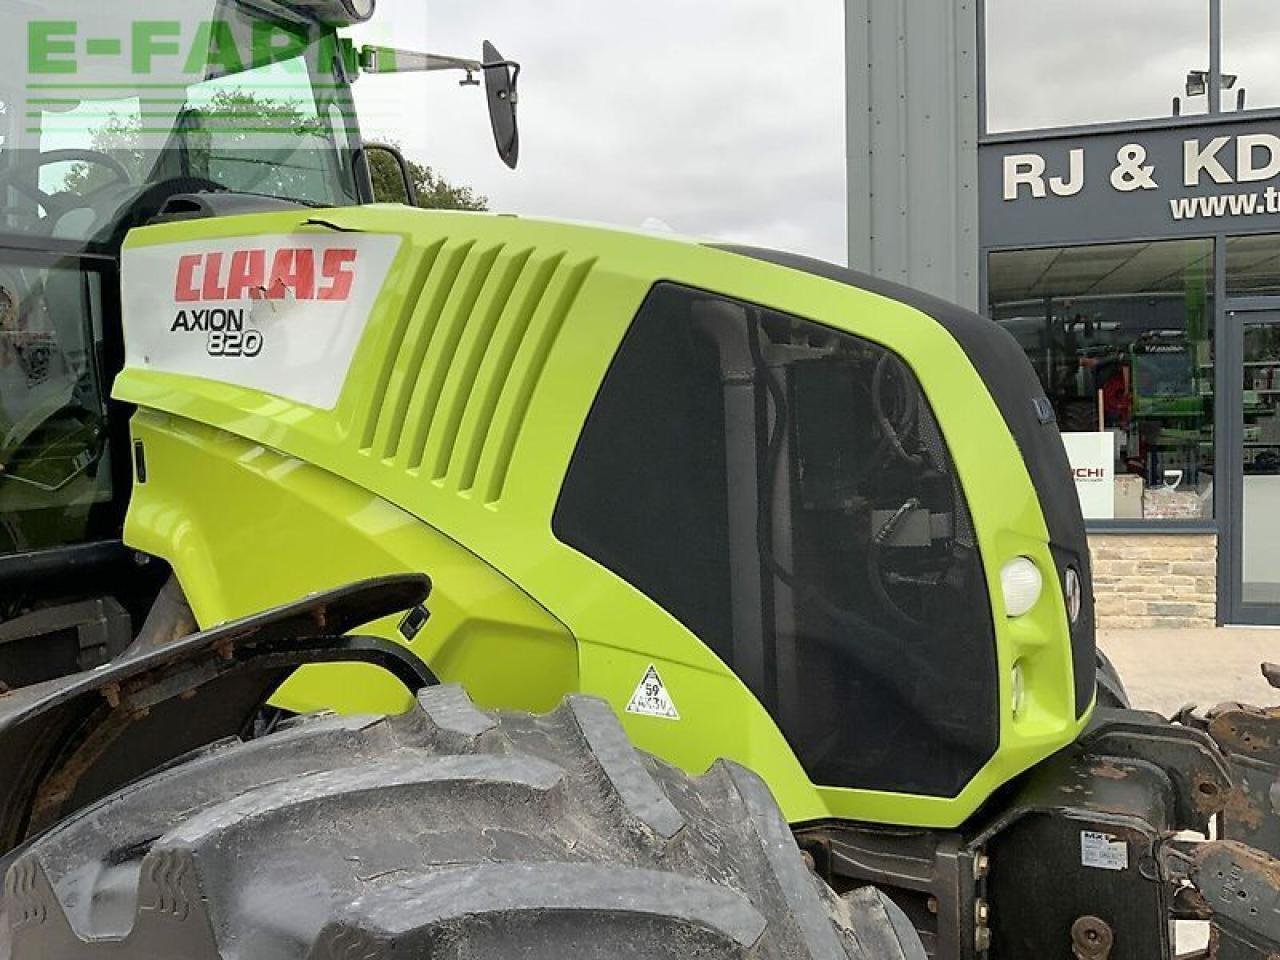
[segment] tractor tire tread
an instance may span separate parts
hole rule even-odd
[[[0,960],[57,956],[66,960],[130,960],[165,955],[201,960],[397,960],[410,957],[631,958],[683,957],[782,960],[871,958],[868,947],[894,938],[890,903],[839,899],[808,869],[766,785],[747,769],[722,761],[696,779],[634,748],[607,703],[575,695],[547,715],[482,710],[457,686],[424,690],[409,713],[396,717],[304,716],[250,742],[213,744],[88,806],[1,859]]]

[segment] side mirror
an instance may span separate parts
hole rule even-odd
[[[389,74],[438,71],[456,71],[464,73],[463,86],[480,86],[475,74],[483,70],[491,123],[498,152],[507,167],[515,169],[519,159],[519,136],[517,118],[519,64],[505,59],[492,43],[486,41],[483,46],[482,61],[379,46],[364,46],[358,52],[357,57],[360,71],[371,74]],[[366,0],[340,0],[344,3],[360,3]]]
[[[483,65],[488,106],[496,145],[500,157],[509,168],[516,169],[519,157],[519,132],[517,118],[519,64],[505,60],[492,43],[485,41],[483,48]]]
[[[365,145],[363,149],[372,185],[373,201],[380,203],[394,203],[417,206],[418,199],[409,164],[398,148],[387,144],[371,143]]]

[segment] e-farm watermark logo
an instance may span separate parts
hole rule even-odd
[[[183,76],[190,80],[202,80],[210,70],[233,74],[253,67],[289,61],[305,53],[309,40],[307,31],[268,21],[253,21],[240,31],[230,22],[215,20],[124,20],[115,31],[107,35],[87,29],[88,25],[74,20],[35,20],[27,23],[28,49],[27,72],[33,86],[45,77],[82,77],[90,87],[96,75],[126,73],[133,79]]]
[[[63,147],[83,147],[119,153],[163,148],[176,128],[186,129],[189,148],[200,149],[199,137],[222,134],[261,139],[274,136],[295,144],[299,136],[335,134],[351,124],[348,108],[339,106],[340,117],[317,117],[317,101],[346,86],[352,49],[335,32],[318,24],[294,25],[232,13],[223,19],[163,18],[128,20],[99,13],[76,19],[34,19],[23,24],[26,50],[25,135]],[[278,139],[271,148],[282,148],[288,144]],[[174,6],[158,0],[157,7]]]

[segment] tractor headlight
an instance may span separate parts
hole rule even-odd
[[[1025,682],[1022,661],[1017,661],[1012,668],[1010,689],[1011,709],[1012,714],[1016,717],[1020,715],[1024,709],[1026,696],[1025,689]]]
[[[1073,567],[1068,567],[1064,577],[1064,596],[1070,625],[1074,627],[1078,621],[1082,608],[1083,588],[1079,572]]]
[[[334,26],[348,26],[367,21],[372,17],[376,6],[376,0],[289,0],[289,5],[304,11],[322,23]]]
[[[1000,579],[1006,614],[1010,617],[1021,616],[1033,608],[1040,596],[1043,586],[1042,575],[1033,561],[1026,557],[1018,556],[1005,563],[1000,572]]]

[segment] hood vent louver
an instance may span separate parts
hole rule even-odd
[[[501,499],[518,438],[553,345],[595,260],[570,260],[564,252],[502,245],[445,241],[426,251],[414,285],[416,291],[392,330],[365,417],[360,450],[368,456],[491,506]]]

